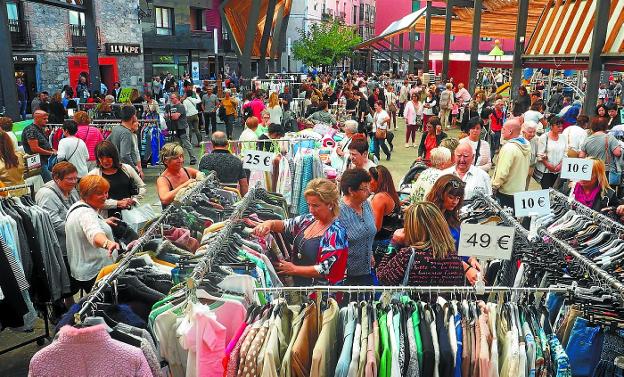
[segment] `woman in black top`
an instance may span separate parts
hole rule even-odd
[[[61,91],[57,91],[52,95],[50,104],[49,105],[49,114],[48,123],[53,124],[62,124],[65,118],[66,112],[65,108],[62,103]]]

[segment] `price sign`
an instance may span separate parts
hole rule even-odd
[[[568,179],[575,181],[584,180],[590,180],[592,175],[593,161],[588,159],[574,158],[564,158],[562,163],[561,174],[561,178]]]
[[[550,203],[549,190],[538,190],[536,191],[527,191],[514,194],[515,216],[517,217],[549,214],[551,212]]]
[[[249,150],[249,151],[244,152],[243,158],[243,168],[251,170],[262,171],[272,171],[272,162],[275,154],[270,152]]]
[[[30,170],[36,169],[41,167],[41,163],[40,156],[39,154],[32,154],[34,155],[29,155],[25,156],[27,169]]]
[[[458,256],[473,256],[484,259],[510,259],[513,246],[515,230],[513,227],[507,227],[476,224],[462,224],[461,229]]]

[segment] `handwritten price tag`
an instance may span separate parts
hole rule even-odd
[[[461,229],[458,256],[473,256],[483,259],[510,259],[513,248],[515,229],[511,227],[496,226],[476,224],[462,224]]]
[[[41,167],[41,163],[40,156],[39,154],[32,154],[34,155],[29,155],[25,157],[26,161],[26,166],[28,170],[31,170],[36,169]]]
[[[575,181],[586,180],[590,180],[592,175],[593,164],[592,160],[577,158],[564,158],[563,161],[561,171],[561,178],[568,179]]]
[[[532,191],[519,192],[514,195],[515,215],[516,217],[540,215],[545,215],[551,213],[549,190],[538,190]]]
[[[251,170],[260,171],[272,171],[272,162],[275,154],[270,152],[260,151],[245,151],[243,157],[243,168]]]

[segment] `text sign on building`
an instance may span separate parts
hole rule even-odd
[[[134,44],[112,43],[106,43],[105,46],[107,55],[139,55],[142,53],[140,44]]]
[[[36,55],[14,55],[13,57],[13,61],[14,63],[29,64],[34,64],[38,61]]]

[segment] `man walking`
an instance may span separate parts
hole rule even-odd
[[[206,94],[203,95],[202,100],[202,105],[204,110],[205,130],[207,136],[209,136],[213,133],[217,131],[217,126],[216,113],[219,102],[217,96],[213,93],[213,89],[210,87],[206,87]]]
[[[446,83],[446,89],[440,94],[439,107],[440,108],[439,117],[441,121],[442,129],[450,129],[450,117],[451,111],[453,107],[454,102],[453,83]]]
[[[165,108],[165,117],[171,121],[171,129],[176,132],[176,137],[180,140],[182,147],[186,150],[189,155],[190,161],[190,165],[194,165],[198,162],[188,135],[189,131],[185,107],[180,101],[179,95],[175,92],[170,94],[170,103]]]
[[[512,118],[505,122],[502,128],[501,133],[503,139],[508,141],[500,150],[498,161],[492,183],[493,191],[502,206],[514,208],[514,200],[513,196],[515,193],[525,191],[526,183],[526,179],[529,169],[531,154],[531,149],[530,144],[521,134],[521,118]]]
[[[121,163],[125,163],[135,168],[135,169],[142,179],[143,177],[142,167],[138,149],[138,139],[136,135],[139,124],[136,114],[136,110],[134,106],[130,105],[126,105],[120,108],[120,112],[121,124],[113,127],[108,139],[118,150]]]

